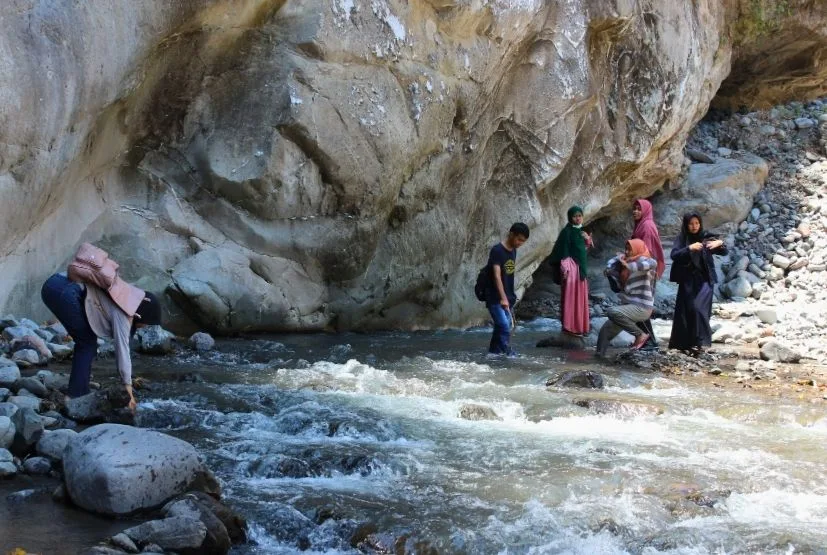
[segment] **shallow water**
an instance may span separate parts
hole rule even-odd
[[[542,323],[518,329],[515,342],[522,355],[515,360],[490,360],[481,355],[488,343],[487,331],[354,335],[302,335],[219,342],[219,352],[175,360],[140,358],[137,371],[155,382],[153,390],[143,395],[139,411],[141,424],[170,432],[196,444],[223,483],[226,500],[250,520],[253,540],[235,553],[357,552],[355,545],[392,549],[394,545],[456,553],[827,553],[827,416],[809,405],[675,381],[650,372],[595,364],[585,355],[532,347],[547,331]],[[607,388],[599,392],[547,389],[544,384],[551,374],[572,369],[596,369],[605,375]],[[498,420],[468,421],[458,415],[468,403],[492,409]],[[619,400],[602,415],[573,403],[585,399]],[[177,381],[195,371],[204,382]]]

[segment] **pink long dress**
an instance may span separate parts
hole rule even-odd
[[[588,280],[580,280],[580,269],[578,264],[570,257],[561,261],[562,295],[561,302],[562,322],[563,332],[579,335],[585,335],[589,333],[590,325],[588,298]]]

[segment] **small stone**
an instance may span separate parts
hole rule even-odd
[[[732,150],[728,148],[723,147],[719,147],[717,150],[719,156],[726,158],[730,157],[732,153]]]
[[[762,323],[767,324],[773,324],[777,322],[778,318],[777,313],[774,309],[764,308],[756,311],[756,315]]]
[[[41,418],[35,411],[29,408],[23,408],[15,413],[12,419],[16,429],[13,451],[26,451],[37,443],[43,434],[44,430]]]
[[[5,416],[0,416],[0,447],[4,450],[8,448],[12,445],[16,432],[16,427],[9,417]]]
[[[37,399],[39,399],[39,397],[25,388],[20,388],[17,393],[17,396],[22,397],[29,397]]]
[[[69,337],[68,332],[62,324],[58,322],[59,323],[48,324],[44,329],[50,332],[54,335],[54,341],[61,343],[65,342]]]
[[[24,388],[36,396],[42,398],[47,396],[48,391],[45,385],[39,380],[33,377],[26,377],[18,380],[16,386],[20,388]]]
[[[138,553],[139,551],[138,547],[135,544],[125,533],[120,533],[110,538],[110,543],[115,546],[129,553]]]
[[[12,403],[8,402],[0,402],[0,416],[5,416],[10,418],[19,410],[18,406]]]
[[[801,359],[800,355],[788,347],[775,340],[769,340],[760,347],[760,355],[763,360],[790,363],[797,363]]]
[[[47,343],[47,347],[50,351],[56,360],[65,360],[72,356],[74,349],[67,345],[51,343]]]
[[[809,238],[811,234],[811,226],[805,222],[801,222],[796,229],[796,230],[800,236],[805,239]]]
[[[739,123],[744,127],[751,126],[752,122],[751,118],[744,116],[740,119]]]
[[[16,364],[12,366],[0,366],[0,387],[12,388],[17,381],[21,378],[20,372]]]
[[[212,350],[214,348],[215,342],[213,338],[209,334],[202,332],[198,332],[189,337],[189,343],[191,347],[200,352],[204,352]]]
[[[27,318],[24,318],[20,320],[20,326],[28,328],[28,329],[33,331],[39,329],[40,325],[32,320]]]
[[[18,470],[13,462],[0,462],[0,479],[5,479],[12,478],[17,475]]]
[[[12,358],[20,367],[27,368],[41,363],[41,359],[37,351],[30,349],[23,349],[14,353]]]
[[[748,280],[741,276],[725,285],[730,298],[739,297],[745,298],[751,296],[752,292],[752,285]]]
[[[760,217],[761,213],[759,208],[756,207],[751,209],[750,213],[750,217],[751,221],[756,222],[757,222]]]
[[[816,122],[809,118],[802,117],[795,119],[795,127],[798,129],[808,129],[814,127],[816,124]]]
[[[32,457],[24,460],[23,467],[25,472],[30,475],[48,475],[51,471],[51,462],[46,457]]]
[[[773,256],[772,261],[773,265],[780,269],[785,270],[790,267],[792,263],[789,258],[779,254]]]
[[[790,268],[789,266],[789,271],[797,271],[809,265],[809,259],[805,257],[798,259],[791,263]]]
[[[820,160],[821,159],[818,155],[814,153],[809,151],[805,151],[805,156],[808,161],[812,162],[816,162]]]
[[[712,164],[715,162],[713,158],[705,153],[699,150],[695,149],[687,149],[686,152],[691,159],[696,162],[708,164]]]
[[[70,440],[78,435],[76,431],[65,429],[51,431],[45,430],[42,436],[38,441],[36,445],[36,452],[41,455],[57,461],[62,461],[64,452]]]
[[[757,264],[751,263],[748,267],[748,271],[760,279],[766,278],[766,274]]]
[[[1,331],[9,327],[16,327],[20,325],[16,318],[12,315],[7,315],[0,318],[0,331]]]
[[[54,341],[54,334],[42,328],[37,329],[33,332],[47,343]]]
[[[6,388],[0,388],[0,402],[5,402],[11,394],[10,390]]]
[[[0,448],[0,462],[14,462],[14,457],[12,453],[6,449],[4,448]]]
[[[162,355],[170,353],[174,350],[173,341],[175,336],[158,325],[154,325],[141,328],[136,332],[136,336],[138,345],[138,349],[141,353]]]
[[[41,402],[39,398],[32,396],[22,396],[18,395],[16,396],[12,396],[8,398],[8,403],[15,405],[20,409],[30,409],[34,411],[39,411],[41,406]]]
[[[779,281],[784,279],[784,270],[778,267],[773,266],[769,271],[767,278],[769,282],[774,282]]]

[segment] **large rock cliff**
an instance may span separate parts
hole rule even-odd
[[[184,328],[189,317],[218,332],[398,327],[409,328],[464,325],[482,316],[470,286],[490,247],[514,220],[529,223],[533,236],[519,254],[519,278],[523,284],[549,251],[567,205],[578,203],[590,217],[653,191],[679,171],[686,134],[706,110],[730,70],[733,57],[751,53],[768,26],[746,31],[737,25],[754,1],[544,0],[245,0],[78,2],[12,0],[0,8],[0,223],[0,311],[45,311],[37,299],[41,282],[63,266],[81,240],[96,241],[120,261],[124,277],[147,289],[168,291],[171,321]],[[795,13],[779,12],[774,33],[806,20],[810,38],[823,48],[825,15],[811,1],[792,2]],[[729,89],[729,103],[750,103],[752,80],[740,73]],[[801,66],[791,78],[804,80],[808,69]],[[818,62],[808,74],[821,75]]]

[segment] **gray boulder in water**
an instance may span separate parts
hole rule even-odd
[[[195,332],[189,339],[189,343],[192,348],[199,352],[204,352],[212,350],[215,344],[214,339],[209,334],[202,332]]]
[[[604,380],[601,374],[589,371],[571,371],[552,377],[547,381],[546,386],[567,387],[573,387],[597,389],[602,389],[604,386]]]
[[[160,547],[165,551],[172,551],[186,553],[202,553],[201,548],[207,535],[207,529],[201,521],[191,518],[175,516],[146,522],[122,532],[139,546],[145,548],[150,544],[154,544]]]
[[[173,497],[190,489],[201,489],[218,493],[219,487],[213,476],[200,460],[194,447],[185,441],[158,432],[116,424],[100,424],[81,432],[69,442],[64,452],[63,464],[67,490],[73,502],[80,507],[100,514],[111,515],[124,515],[161,506]]]
[[[171,353],[174,349],[173,343],[175,336],[168,331],[157,325],[142,327],[136,333],[137,345],[137,349],[140,353],[161,355]]]
[[[174,500],[164,507],[163,512],[167,517],[181,517],[200,521],[206,529],[206,536],[199,548],[199,553],[206,555],[223,555],[229,552],[231,545],[230,536],[224,523],[211,511],[209,507],[203,504],[196,498],[186,495],[179,499]]]

